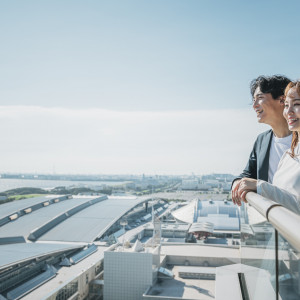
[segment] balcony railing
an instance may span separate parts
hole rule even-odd
[[[296,250],[300,252],[300,216],[282,206],[282,205],[275,202],[269,199],[263,197],[255,193],[251,192],[248,193],[246,198],[250,205],[251,205],[272,224],[272,225]]]
[[[242,224],[241,229],[241,262],[245,265],[252,266],[248,273],[243,274],[242,283],[244,299],[257,300],[293,300],[300,299],[300,281],[299,277],[300,269],[300,216],[271,200],[263,197],[253,192],[249,192],[246,198],[249,205],[241,207],[241,220]]]

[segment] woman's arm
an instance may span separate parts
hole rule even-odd
[[[280,204],[286,208],[298,214],[300,214],[300,197],[287,191],[287,190],[280,188],[269,183],[261,180],[259,180],[257,184],[257,193],[261,195],[274,201],[275,202]]]
[[[261,195],[275,202],[280,204],[286,208],[300,215],[300,197],[291,193],[286,190],[273,185],[267,182],[262,180],[258,180],[247,178],[243,178],[240,183],[238,192],[243,201],[246,202],[246,194],[251,191],[256,192]]]

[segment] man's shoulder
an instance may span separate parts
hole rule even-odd
[[[268,139],[270,139],[272,135],[272,129],[270,129],[266,131],[261,133],[261,134],[258,135],[256,140],[259,141],[261,141],[267,138]]]

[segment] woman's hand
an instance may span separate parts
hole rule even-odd
[[[257,181],[256,179],[248,178],[242,178],[239,184],[238,193],[239,198],[246,203],[247,203],[246,196],[247,193],[251,191],[256,192],[257,190]]]

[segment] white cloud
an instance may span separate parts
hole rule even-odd
[[[237,173],[241,171],[245,165],[256,135],[267,128],[257,124],[254,114],[250,108],[246,110],[208,110],[152,112],[145,111],[137,112],[122,112],[98,109],[82,109],[48,108],[33,106],[0,106],[0,126],[2,171],[19,172],[44,172],[51,173],[54,165],[57,173],[146,173],[169,174],[222,172]]]

